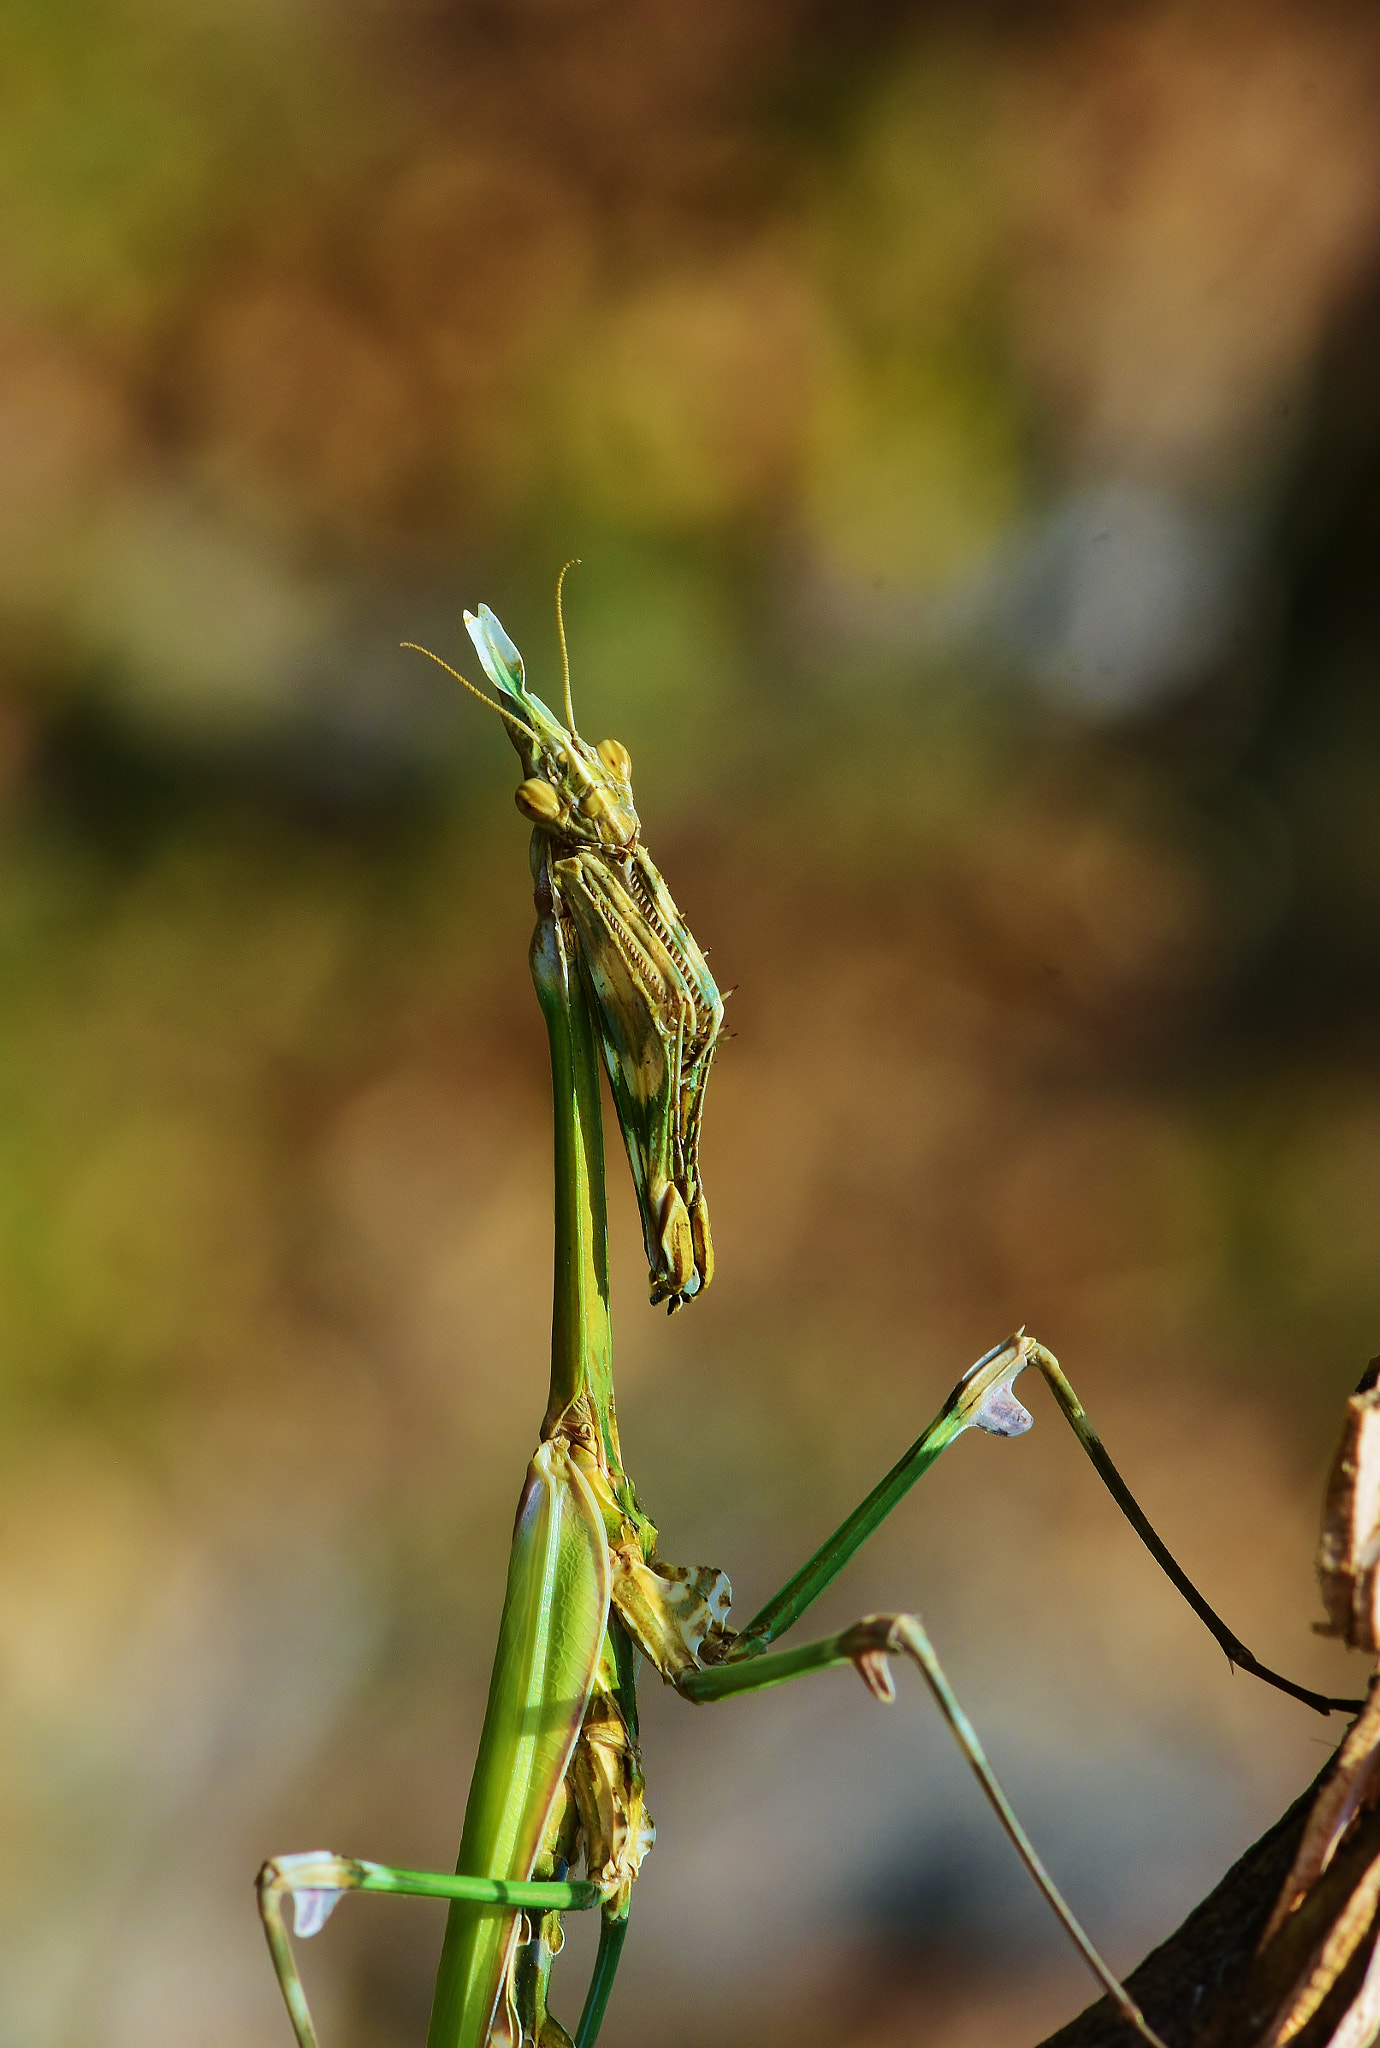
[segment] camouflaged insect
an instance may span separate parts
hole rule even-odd
[[[877,1701],[896,1697],[888,1659],[907,1657],[922,1675],[1021,1861],[1115,2005],[1124,2026],[1151,2048],[1165,2045],[1079,1926],[1019,1825],[915,1615],[873,1614],[815,1642],[776,1647],[943,1451],[969,1429],[1017,1437],[1032,1421],[1012,1389],[1021,1372],[1036,1367],[1125,1516],[1233,1662],[1322,1711],[1361,1706],[1314,1692],[1264,1667],[1197,1592],[1127,1490],[1055,1357],[1023,1331],[987,1352],[962,1378],[922,1436],[739,1632],[729,1626],[731,1586],[715,1568],[668,1565],[622,1463],[614,1405],[597,1037],[614,1096],[641,1206],[653,1298],[676,1308],[709,1282],[713,1258],[696,1154],[707,1074],[722,1027],[722,1003],[701,954],[640,840],[626,749],[608,739],[593,749],[576,732],[566,666],[563,720],[527,690],[521,657],[490,610],[465,620],[500,701],[476,691],[507,722],[524,767],[516,802],[530,822],[539,917],[529,957],[552,1052],[555,1186],[552,1369],[547,1408],[516,1517],[494,1663],[455,1874],[404,1870],[321,1852],[270,1859],[259,1873],[260,1912],[298,2047],[318,2047],[282,1910],[291,1897],[297,1936],[313,1935],[349,1889],[448,1900],[427,2048],[594,2048],[619,1964],[633,1886],[654,1839],[639,1743],[637,1676],[642,1658],[686,1701],[708,1705],[850,1663]],[[1323,1568],[1334,1618],[1374,1614],[1377,1448],[1372,1404],[1357,1415],[1340,1463]],[[574,2040],[549,2012],[546,1998],[564,1913],[599,1909],[599,1945]],[[1354,1778],[1314,1821],[1279,1909],[1287,1915],[1329,1856],[1335,1825],[1371,1787],[1374,1726],[1368,1722]],[[1271,2041],[1276,2047],[1310,2019],[1317,1972],[1311,1970]],[[1368,1928],[1374,1865],[1346,1913],[1347,1939]],[[1372,2031],[1365,1989],[1347,2019]]]
[[[517,807],[534,826],[533,865],[540,908],[545,897],[575,932],[581,976],[588,994],[640,1206],[653,1304],[665,1300],[671,1312],[709,1285],[714,1265],[708,1213],[699,1176],[698,1148],[706,1085],[724,1019],[724,1005],[706,961],[644,845],[633,801],[629,753],[616,739],[587,744],[568,720],[560,720],[526,685],[523,658],[487,604],[464,620],[486,673],[499,693],[526,777],[516,792]]]

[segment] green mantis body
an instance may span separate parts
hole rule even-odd
[[[611,740],[592,748],[576,733],[566,674],[564,721],[527,690],[521,658],[490,611],[466,620],[524,765],[517,806],[533,824],[532,862],[538,918],[530,959],[551,1048],[555,1143],[555,1255],[550,1396],[519,1505],[494,1666],[455,1876],[403,1871],[317,1852],[272,1860],[259,1875],[260,1911],[300,2048],[317,2047],[280,1908],[292,1894],[297,1935],[315,1933],[345,1890],[388,1890],[450,1899],[427,2048],[569,2048],[572,2038],[547,2009],[562,1912],[599,1908],[602,1928],[593,1976],[574,2035],[575,2048],[592,2048],[613,1985],[638,1869],[653,1840],[638,1742],[636,1681],[643,1658],[686,1699],[701,1705],[850,1663],[875,1699],[894,1698],[889,1658],[908,1657],[920,1670],[1018,1853],[1134,2032],[1152,2045],[1159,2039],[1078,1926],[1015,1819],[915,1617],[870,1615],[835,1635],[791,1649],[773,1648],[941,1453],[967,1429],[1018,1436],[1032,1421],[1011,1388],[1030,1365],[1041,1373],[1117,1503],[1233,1661],[1323,1711],[1357,1704],[1312,1694],[1262,1667],[1193,1588],[1131,1498],[1052,1354],[1022,1332],[994,1348],[964,1375],[931,1424],[868,1496],[740,1633],[728,1627],[730,1587],[720,1571],[667,1565],[622,1464],[614,1406],[599,1066],[607,1073],[639,1199],[653,1300],[677,1309],[709,1284],[713,1257],[697,1151],[704,1092],[724,1009],[703,957],[641,842],[626,750]]]

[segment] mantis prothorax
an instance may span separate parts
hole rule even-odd
[[[555,1264],[550,1399],[518,1509],[495,1661],[455,1876],[420,1873],[318,1852],[273,1859],[259,1873],[260,1912],[299,2048],[317,2043],[281,1913],[282,1895],[292,1895],[297,1936],[315,1934],[345,1891],[390,1891],[450,1900],[427,2048],[570,2048],[571,2037],[546,2008],[562,1912],[601,1909],[597,1959],[574,2035],[575,2048],[593,2048],[617,1971],[637,1871],[653,1841],[638,1740],[636,1683],[642,1657],[684,1698],[702,1705],[851,1663],[875,1700],[895,1698],[889,1659],[907,1657],[920,1671],[1023,1863],[1134,2033],[1154,2048],[1159,2039],[1065,1904],[1012,1811],[916,1617],[870,1615],[838,1633],[796,1648],[774,1649],[937,1457],[968,1428],[1015,1437],[1032,1423],[1012,1389],[1020,1372],[1037,1368],[1123,1513],[1234,1663],[1324,1713],[1360,1704],[1312,1693],[1264,1667],[1229,1630],[1183,1573],[1132,1498],[1053,1355],[1023,1331],[997,1345],[964,1374],[930,1425],[860,1505],[738,1633],[729,1627],[730,1586],[721,1571],[667,1565],[621,1461],[613,1388],[599,1056],[607,1072],[639,1199],[653,1301],[679,1307],[709,1283],[713,1261],[697,1149],[705,1086],[723,1010],[704,958],[640,840],[626,748],[609,739],[592,748],[575,730],[563,625],[564,719],[528,690],[521,657],[492,612],[465,620],[524,767],[516,803],[531,824],[537,919],[530,963],[551,1046],[555,1138]]]

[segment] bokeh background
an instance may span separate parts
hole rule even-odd
[[[735,1002],[704,1139],[720,1277],[674,1322],[652,1314],[622,1159],[612,1183],[623,1444],[671,1558],[725,1565],[748,1614],[919,1431],[965,1364],[1021,1322],[1056,1349],[1165,1536],[1253,1648],[1300,1676],[1354,1691],[1366,1674],[1311,1634],[1317,1504],[1343,1397],[1380,1341],[1380,19],[1346,4],[901,6],[876,0],[8,0],[0,30],[0,2035],[15,2048],[281,2048],[287,2038],[249,1890],[265,1853],[323,1845],[411,1865],[451,1866],[494,1637],[511,1512],[545,1398],[550,1174],[545,1046],[525,970],[530,884],[503,730],[400,639],[468,658],[460,608],[490,600],[543,680],[556,674],[551,585],[566,556],[576,701],[586,733],[627,743],[651,847]],[[913,1683],[888,1714],[838,1675],[757,1701],[695,1712],[649,1688],[645,1750],[661,1838],[642,1883],[607,2042],[1025,2048],[1090,1996]],[[963,1440],[828,1598],[824,1619],[917,1606],[1057,1877],[1122,1966],[1167,1931],[1324,1759],[1329,1724],[1237,1677],[1160,1580],[1041,1395],[1031,1437]],[[327,2043],[394,2048],[423,2039],[439,1910],[372,1899],[347,1905],[304,1959]],[[588,1931],[573,1925],[555,2009],[573,2021]]]

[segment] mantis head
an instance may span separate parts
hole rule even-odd
[[[527,687],[521,654],[489,607],[481,604],[478,615],[465,612],[465,624],[488,677],[499,694],[500,706],[526,775],[514,798],[522,814],[564,847],[627,851],[638,841],[639,822],[632,798],[630,756],[622,743],[608,738],[591,747],[576,731],[570,702],[568,664],[565,671],[565,721],[558,717]]]

